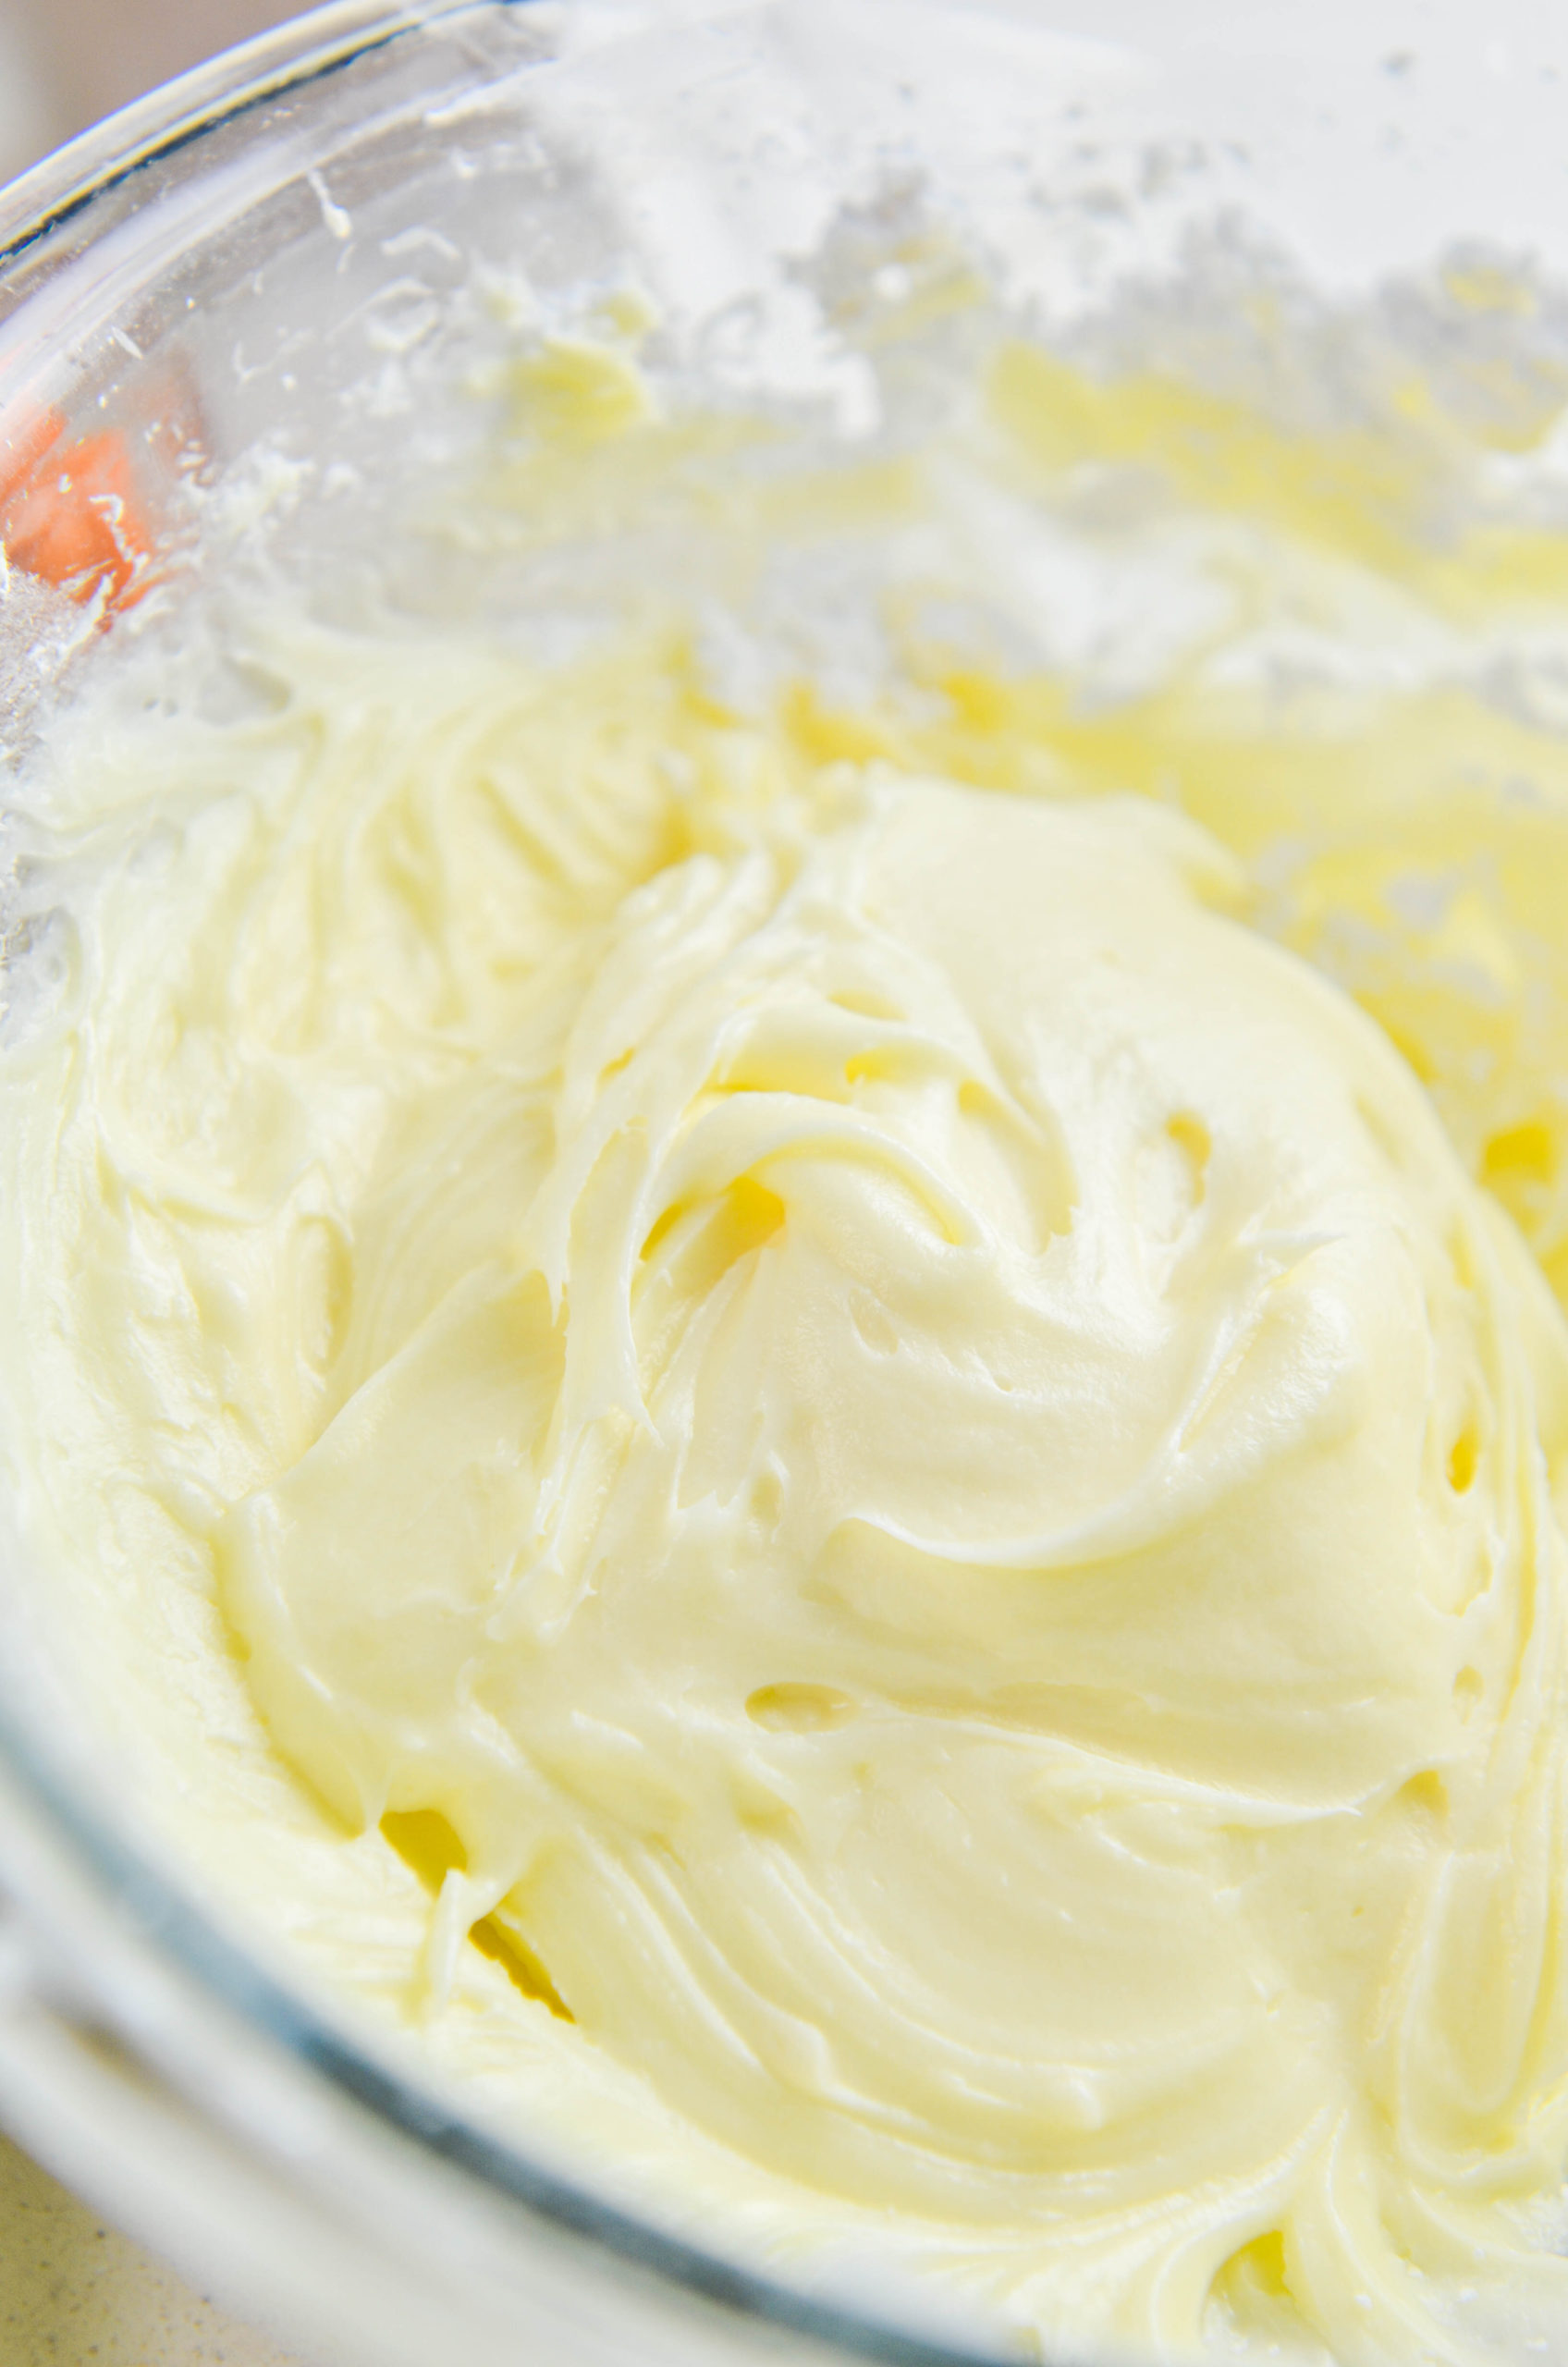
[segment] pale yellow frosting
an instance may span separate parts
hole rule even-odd
[[[1235,885],[1213,844],[1153,806],[1040,807],[911,780],[845,787],[807,832],[787,807],[732,848],[676,861],[631,896],[489,1059],[406,1107],[352,1227],[353,1303],[326,1423],[307,1452],[217,1525],[217,1567],[278,1744],[353,1825],[433,1810],[462,1845],[436,1916],[433,1979],[476,1919],[500,1909],[584,2034],[650,2076],[691,2121],[802,2181],[940,2220],[1022,2219],[1107,2257],[1085,2274],[1186,2281],[1194,2305],[1235,2241],[1230,2212],[1278,2214],[1329,2322],[1347,2301],[1339,2193],[1353,2176],[1452,2206],[1488,2131],[1488,2183],[1514,2177],[1562,2133],[1521,2126],[1537,2099],[1543,1963],[1503,1939],[1561,1786],[1560,1539],[1542,1456],[1567,1444],[1568,1338],[1509,1227],[1464,1177],[1417,1084],[1369,1022],[1306,969],[1212,909]],[[1397,2323],[1397,2281],[1361,2263],[1373,2306]],[[1205,2225],[1180,2230],[1166,2214],[1207,2189]]]
[[[398,645],[267,626],[251,655],[288,693],[246,723],[174,720],[75,748],[51,816],[85,851],[75,998],[5,1060],[6,1318],[37,1344],[12,1432],[33,1512],[108,1639],[83,1680],[181,1769],[188,1836],[236,1891],[527,2111],[621,2135],[670,2189],[734,2200],[733,2241],[779,2252],[837,2227],[937,2267],[1031,2339],[1121,2338],[1170,2358],[1243,2337],[1357,2362],[1497,2357],[1473,2302],[1561,2309],[1564,2268],[1538,2245],[1568,2141],[1568,1995],[1563,1987],[1563,1530],[1552,1490],[1568,1441],[1568,1326],[1512,1219],[1470,1173],[1404,1057],[1341,988],[1249,925],[1256,889],[1219,837],[1150,797],[1023,796],[825,745],[822,716],[753,730],[695,693],[679,648],[634,644],[547,672],[470,643]],[[1341,854],[1341,910],[1369,910],[1366,842]],[[1256,810],[1212,790],[1210,818],[1245,852]]]

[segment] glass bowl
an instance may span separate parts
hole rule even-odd
[[[1169,279],[1219,224],[1243,224],[1327,290],[1368,292],[1458,247],[1559,272],[1568,261],[1559,127],[1568,42],[1520,0],[1476,21],[1406,0],[1300,9],[1286,0],[778,0],[737,6],[607,0],[341,0],[202,68],[113,118],[0,193],[0,761],[18,763],[53,708],[113,663],[121,642],[260,563],[325,612],[353,616],[372,578],[410,614],[503,613],[519,588],[510,565],[435,567],[388,532],[418,492],[480,448],[487,398],[522,318],[569,318],[632,287],[652,300],[668,352],[720,402],[781,401],[823,446],[875,432],[853,310],[822,262],[858,236],[907,270],[912,224],[985,261],[1009,303],[1060,325],[1093,313],[1112,288]],[[769,2275],[619,2201],[369,2034],[147,1837],[80,1711],[25,1539],[5,1508],[0,1588],[0,2118],[49,2166],[202,2285],[315,2358],[369,2362],[724,2362],[813,2350],[936,2364],[986,2354],[984,2338],[901,2292]],[[14,842],[6,963],[48,994],[51,915],[27,910]],[[600,538],[589,606],[633,597],[634,559],[606,570]]]

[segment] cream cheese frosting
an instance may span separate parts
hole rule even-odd
[[[686,643],[655,632],[546,667],[468,636],[337,633],[257,615],[241,633],[242,714],[86,717],[49,778],[47,863],[70,871],[62,999],[0,1051],[4,1321],[31,1345],[7,1426],[14,1475],[56,1566],[97,1715],[165,1760],[160,1811],[222,1887],[512,2113],[690,2198],[733,2245],[793,2263],[843,2233],[965,2293],[1012,2343],[1469,2366],[1568,2323],[1568,2270],[1550,2244],[1568,2139],[1562,1592],[1568,1327],[1540,1264],[1559,1255],[1556,955],[1530,948],[1563,877],[1562,813],[1405,796],[1397,759],[1462,733],[1446,708],[1276,746],[1233,680],[1074,713],[1052,685],[949,667],[928,705],[849,715],[799,684],[750,721],[696,684]],[[1004,356],[992,390],[1050,460],[1096,399]],[[1144,464],[1156,398],[1120,389],[1096,432]],[[1303,820],[1288,912],[1266,914],[1265,855]],[[1507,889],[1510,938],[1465,864],[1483,841]]]
[[[436,1916],[432,1977],[480,1916],[516,1931],[579,2028],[741,2152],[810,2183],[937,2219],[1025,2220],[1128,2267],[1141,2217],[1203,2191],[1277,2209],[1298,2277],[1330,2324],[1350,2300],[1339,2196],[1353,2177],[1454,2208],[1486,2128],[1493,2189],[1539,2169],[1562,2130],[1537,2117],[1541,2045],[1562,2042],[1547,1977],[1561,1760],[1560,1539],[1543,1456],[1567,1443],[1563,1328],[1506,1225],[1463,1175],[1417,1084],[1368,1020],[1310,972],[1214,909],[1235,884],[1215,846],[1153,806],[1039,807],[910,780],[845,794],[843,813],[673,864],[628,898],[582,975],[480,1068],[408,1114],[365,1204],[335,1414],[304,1454],[218,1524],[217,1567],[278,1744],[352,1824],[434,1812],[461,1845]],[[1206,2287],[1233,2244],[1221,2210],[1196,2241],[1164,2240],[1142,2272]],[[1375,2312],[1398,2324],[1400,2275],[1359,2263]],[[1506,1944],[1535,1870],[1534,1944]]]

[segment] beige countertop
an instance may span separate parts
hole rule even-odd
[[[0,2136],[0,2367],[300,2367],[264,2336],[238,2324],[184,2284],[174,2273],[106,2224]]]
[[[305,0],[0,0],[0,179],[20,170],[44,151],[200,60],[298,14]]]

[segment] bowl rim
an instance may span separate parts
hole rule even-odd
[[[398,39],[457,17],[540,6],[538,0],[328,0],[184,71],[78,133],[0,187],[0,280],[30,250],[104,195],[152,166],[264,103],[320,80]]]

